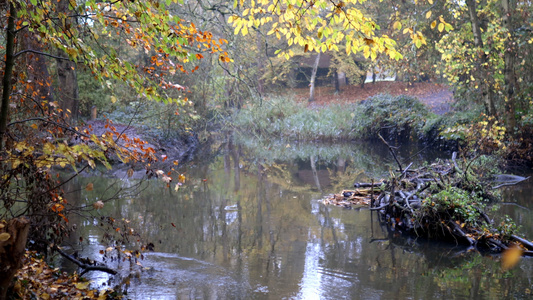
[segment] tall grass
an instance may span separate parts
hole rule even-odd
[[[309,141],[319,140],[324,141],[331,141],[375,138],[378,132],[384,128],[390,133],[405,133],[409,135],[413,129],[420,134],[427,119],[432,115],[424,105],[415,98],[404,96],[395,97],[388,95],[380,95],[369,98],[362,104],[339,104],[310,108],[304,103],[299,103],[287,98],[280,97],[272,98],[260,105],[252,104],[235,113],[232,120],[232,125],[239,129],[264,137],[277,137]]]
[[[262,105],[256,104],[249,105],[234,114],[231,124],[237,128],[252,132],[260,136],[271,136],[287,138],[299,140],[329,140],[350,139],[357,136],[352,132],[353,126],[354,112],[356,108],[356,104],[333,105],[316,108],[308,108],[305,104],[295,102],[294,100],[281,97],[276,97],[263,102]]]

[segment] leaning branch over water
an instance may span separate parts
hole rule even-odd
[[[58,252],[61,255],[66,258],[70,261],[77,265],[82,269],[83,269],[82,273],[80,273],[80,277],[81,276],[90,271],[100,271],[115,275],[117,274],[117,271],[109,268],[105,266],[92,265],[86,264],[73,257],[73,256],[66,253],[56,246],[55,247],[54,245],[53,250]]]

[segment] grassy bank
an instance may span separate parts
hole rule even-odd
[[[359,103],[345,104],[337,104],[315,107],[309,107],[307,103],[297,102],[291,99],[279,97],[269,99],[260,104],[251,104],[242,109],[231,118],[231,125],[239,130],[249,132],[261,137],[279,137],[303,141],[332,141],[362,139],[372,139],[377,137],[378,132],[385,130],[388,134],[392,134],[409,137],[411,134],[424,135],[424,127],[428,119],[436,117],[419,101],[415,97],[403,96],[377,95]]]

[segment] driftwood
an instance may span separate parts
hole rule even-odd
[[[93,265],[84,263],[74,257],[73,256],[66,253],[56,246],[55,247],[54,245],[53,250],[59,253],[59,254],[75,264],[83,270],[80,274],[80,276],[81,276],[90,271],[100,271],[115,275],[117,274],[117,271],[109,268],[105,266]]]
[[[525,177],[513,175],[497,175],[496,178],[495,182],[501,182],[500,184],[493,187],[491,188],[493,189],[497,189],[502,187],[507,186],[515,185],[519,183],[529,179],[531,177]]]
[[[500,252],[516,245],[521,247],[525,256],[533,256],[533,242],[515,235],[507,236],[500,234],[495,230],[487,231],[480,228],[494,228],[492,221],[482,210],[469,200],[472,193],[480,195],[486,199],[491,199],[489,185],[480,190],[477,184],[471,184],[467,175],[458,167],[455,152],[450,162],[431,165],[414,170],[411,163],[404,169],[395,154],[393,148],[380,136],[383,142],[387,144],[399,168],[396,173],[391,172],[390,177],[378,183],[354,183],[355,190],[344,190],[340,193],[324,199],[324,203],[349,207],[353,205],[368,206],[371,211],[378,211],[382,222],[394,230],[422,237],[450,241],[476,248],[493,252]],[[496,177],[503,183],[493,188],[519,183],[529,178],[510,175]],[[456,193],[457,197],[452,204],[447,198],[450,193]],[[437,196],[441,191],[445,191],[444,196]]]
[[[22,259],[25,252],[25,248],[28,236],[30,225],[29,219],[25,217],[19,217],[8,221],[7,224],[1,222],[0,229],[0,300],[6,299],[7,291],[17,271],[22,265]]]

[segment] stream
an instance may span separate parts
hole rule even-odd
[[[210,154],[180,167],[187,180],[176,192],[174,181],[168,189],[163,181],[154,179],[141,182],[126,176],[118,178],[101,174],[77,178],[69,185],[71,201],[86,205],[118,195],[116,200],[106,202],[95,219],[74,218],[69,221],[77,225],[77,235],[65,244],[65,250],[79,250],[80,256],[103,261],[106,249],[112,245],[104,236],[104,216],[113,216],[118,224],[126,224],[136,232],[129,240],[133,245],[153,243],[154,251],[146,251],[135,263],[111,258],[114,254],[110,250],[104,263],[119,270],[121,274],[114,277],[102,272],[90,272],[84,275],[100,288],[120,286],[126,290],[129,299],[531,299],[533,291],[533,259],[524,258],[510,271],[501,271],[499,256],[488,256],[451,244],[443,244],[404,236],[380,224],[377,215],[364,208],[347,209],[322,205],[321,200],[325,195],[352,188],[353,182],[385,177],[395,166],[386,147],[380,144],[294,144],[284,141],[260,142],[250,138],[229,137],[211,145]],[[532,183],[528,182],[503,189],[504,199],[490,215],[496,222],[507,215],[513,218],[527,237],[533,238]],[[433,152],[415,147],[402,147],[399,151],[399,159],[418,165],[450,154]],[[76,270],[67,262],[62,262],[64,269]],[[140,193],[130,192],[136,185],[142,189]],[[93,183],[93,189],[83,188]]]

